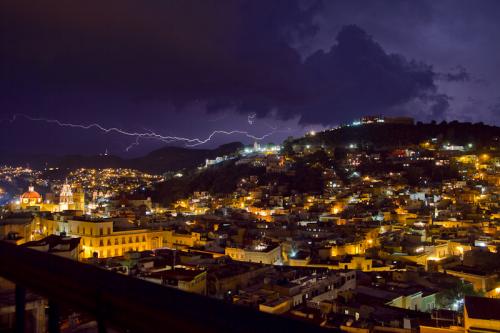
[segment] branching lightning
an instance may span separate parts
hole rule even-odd
[[[23,118],[32,121],[43,122],[56,125],[62,127],[77,128],[86,130],[95,129],[105,133],[115,133],[135,138],[135,141],[126,148],[127,152],[133,147],[139,145],[140,139],[154,139],[165,143],[182,142],[188,147],[193,147],[205,144],[211,141],[216,135],[231,135],[240,134],[254,140],[260,141],[276,133],[276,129],[261,136],[254,135],[246,131],[238,130],[215,130],[205,138],[193,138],[176,136],[164,135],[159,134],[150,130],[146,132],[133,132],[114,127],[107,128],[97,123],[85,124],[76,124],[63,122],[56,119],[39,118],[33,117],[23,114],[14,114],[11,123],[17,120],[17,118]]]
[[[136,137],[136,140],[130,144],[130,145],[125,148],[126,153],[127,152],[134,147],[139,145],[140,144],[139,139],[140,141],[140,137]]]
[[[256,121],[257,114],[254,112],[247,115],[247,121],[249,125],[253,125],[257,122]],[[264,125],[271,129],[271,130],[276,131],[278,130],[278,127],[272,125],[267,122],[263,121]],[[290,130],[289,128],[288,131]]]

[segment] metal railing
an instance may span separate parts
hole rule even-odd
[[[99,332],[105,332],[108,326],[120,328],[128,332],[271,332],[324,332],[323,328],[306,322],[268,314],[249,308],[237,306],[214,299],[166,287],[135,278],[111,272],[91,265],[85,264],[69,259],[0,241],[0,276],[7,278],[16,284],[16,332],[24,332],[24,309],[26,288],[49,299],[48,320],[48,332],[59,332],[59,306],[67,305],[95,316]]]

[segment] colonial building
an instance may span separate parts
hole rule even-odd
[[[42,197],[39,193],[35,191],[33,186],[29,186],[28,191],[23,193],[20,197],[20,208],[23,209],[27,209],[30,207],[40,207],[42,204]]]
[[[85,198],[83,189],[77,185],[72,188],[69,184],[65,183],[62,187],[57,200],[50,200],[51,196],[48,194],[46,199],[44,202],[42,195],[35,191],[33,186],[30,186],[27,191],[20,196],[18,205],[15,208],[23,210],[55,212],[61,212],[67,210],[71,210],[84,211],[85,207]]]
[[[62,187],[59,197],[59,204],[60,210],[68,210],[70,206],[74,204],[73,199],[73,195],[70,184],[65,183]]]
[[[115,227],[112,220],[104,219],[91,219],[81,218],[63,219],[58,217],[49,219],[41,219],[40,227],[42,234],[46,235],[63,233],[71,237],[80,237],[81,252],[80,259],[95,257],[103,258],[123,255],[128,251],[141,251],[150,250],[162,247],[163,241],[162,231],[143,229],[133,227],[127,228],[123,228]]]
[[[269,265],[280,263],[282,259],[281,256],[281,246],[278,244],[273,244],[269,245],[259,245],[249,248],[237,248],[225,247],[225,254],[229,256],[234,260],[241,261],[266,264],[271,264]]]

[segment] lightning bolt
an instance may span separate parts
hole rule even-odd
[[[256,120],[256,112],[255,114],[254,112],[247,115],[247,121],[249,125],[251,125],[255,124]],[[269,123],[264,121],[264,125],[274,131],[276,131],[278,130],[278,126],[274,126],[270,124]],[[290,131],[290,129],[287,130]]]
[[[125,148],[126,153],[127,152],[134,147],[139,145],[140,144],[139,139],[140,141],[140,137],[136,137],[136,140],[130,144],[130,145]]]
[[[115,127],[105,127],[97,123],[85,124],[76,124],[63,122],[56,119],[38,118],[23,114],[14,114],[11,123],[15,121],[19,118],[23,118],[30,121],[43,122],[50,124],[54,124],[61,127],[77,128],[86,130],[95,129],[105,133],[115,133],[127,136],[134,137],[135,141],[126,148],[127,152],[133,147],[139,145],[139,139],[154,139],[165,143],[182,142],[188,147],[193,147],[205,144],[212,140],[216,135],[233,135],[238,134],[243,135],[253,140],[260,141],[276,133],[277,129],[260,136],[252,134],[247,131],[237,130],[215,130],[205,138],[193,138],[177,136],[163,135],[157,133],[150,130],[146,132],[136,132],[125,130]]]

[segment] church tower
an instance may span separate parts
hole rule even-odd
[[[85,207],[85,197],[83,188],[79,185],[75,185],[74,188],[73,195],[74,210],[84,211]]]
[[[59,201],[60,211],[62,211],[70,209],[70,205],[73,205],[73,194],[71,188],[71,187],[66,181],[63,185],[59,196]]]

